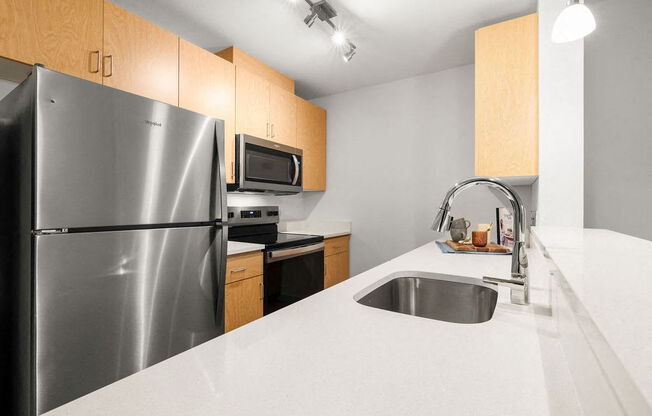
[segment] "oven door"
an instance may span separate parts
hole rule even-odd
[[[324,242],[306,246],[267,251],[265,257],[264,282],[264,314],[266,315],[318,292],[324,289]]]
[[[236,172],[239,191],[258,191],[280,193],[297,193],[302,191],[302,150],[250,136],[240,134],[236,140],[237,166]]]

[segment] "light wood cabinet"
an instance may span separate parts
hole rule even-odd
[[[178,79],[179,37],[109,2],[104,1],[104,29],[103,84],[112,87],[174,105],[178,105]]]
[[[1,0],[0,5],[0,56],[30,65],[37,63],[44,64],[47,68],[81,78],[100,83],[102,82],[99,63],[102,51],[103,17],[103,0]]]
[[[235,66],[221,58],[181,38],[179,44],[179,106],[194,111],[224,120],[225,152],[226,182],[234,183],[234,149],[235,127]]]
[[[324,191],[326,188],[326,110],[296,96],[297,105],[296,114],[297,147],[303,150],[303,188],[307,190],[317,190]]]
[[[295,81],[271,67],[267,65],[236,47],[232,46],[216,53],[217,55],[240,68],[245,69],[251,73],[260,77],[268,81],[293,94],[295,91]]]
[[[246,253],[229,256],[227,260],[226,273],[226,283],[229,283],[249,278],[263,274],[263,256],[262,252],[258,251],[256,252]]]
[[[236,134],[247,134],[261,138],[269,138],[269,105],[270,83],[264,79],[242,68],[236,66]]]
[[[324,258],[325,264],[325,273],[324,288],[327,288],[342,282],[349,277],[349,252],[344,252],[329,256]]]
[[[263,271],[263,252],[251,252],[227,256],[225,294],[225,333],[246,324],[263,316],[264,296]]]
[[[350,235],[343,236],[325,239],[324,262],[324,289],[342,282],[349,278],[349,245]]]
[[[236,67],[236,134],[247,134],[257,137],[266,139],[290,146],[296,147],[296,100],[293,94],[279,87],[241,67]]]
[[[225,292],[225,332],[228,332],[257,319],[263,316],[263,298],[264,294],[263,281],[263,276],[258,276],[231,283],[226,285]]]
[[[537,13],[478,29],[475,34],[475,171],[477,176],[488,176],[505,177],[538,175],[538,15]]]
[[[270,140],[292,147],[297,147],[297,106],[296,95],[273,84],[270,84],[269,106],[270,110],[269,120],[270,124]]]

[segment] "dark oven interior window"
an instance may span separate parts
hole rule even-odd
[[[261,147],[251,144],[247,144],[245,150],[245,180],[283,184],[291,185],[294,178],[295,169],[295,165],[291,154]]]
[[[264,274],[264,314],[266,315],[320,291],[324,289],[324,251],[317,252],[280,261],[266,264]]]

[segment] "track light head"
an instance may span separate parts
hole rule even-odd
[[[311,9],[311,11],[309,15],[304,19],[304,23],[309,27],[311,27],[314,23],[317,17],[318,17],[317,12]]]
[[[356,46],[351,43],[349,43],[349,49],[347,53],[343,55],[343,59],[345,62],[349,62],[353,57],[356,53]]]

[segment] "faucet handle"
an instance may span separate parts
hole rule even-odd
[[[513,304],[525,305],[529,302],[528,295],[528,283],[525,276],[517,274],[510,279],[506,279],[486,276],[483,277],[482,282],[510,288],[510,299]]]

